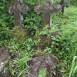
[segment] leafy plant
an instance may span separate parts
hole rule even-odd
[[[37,77],[45,77],[46,75],[46,69],[40,69],[39,74],[39,76]]]

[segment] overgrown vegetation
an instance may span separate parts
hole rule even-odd
[[[12,19],[14,19],[13,15],[9,14],[6,9],[6,7],[8,8],[10,0],[1,0],[0,5],[0,24],[0,47],[6,47],[10,49],[10,52],[11,58],[8,64],[7,69],[8,67],[12,75],[16,75],[18,77],[23,77],[23,76],[28,70],[28,62],[32,57],[33,55],[37,53],[38,54],[44,53],[48,54],[52,54],[59,58],[59,68],[62,73],[63,73],[63,77],[76,77],[77,75],[77,9],[76,5],[77,1],[75,0],[71,0],[70,4],[71,3],[69,8],[66,8],[65,6],[65,11],[64,15],[56,15],[54,14],[52,15],[53,23],[52,29],[48,30],[47,31],[47,27],[43,28],[45,29],[41,31],[41,26],[42,17],[41,15],[37,15],[34,11],[34,6],[35,6],[37,2],[37,0],[24,0],[24,1],[30,8],[29,12],[26,14],[24,14],[24,29],[22,29],[19,27],[14,27],[14,23],[13,25],[14,20]],[[50,41],[51,43],[49,47],[47,43],[46,43],[48,39],[41,39],[45,41],[41,41],[39,37],[39,36],[43,35],[45,34],[49,37],[51,35],[52,37],[52,39]],[[45,70],[42,70],[42,75],[39,75],[39,77],[44,77],[45,75]],[[32,31],[33,29],[36,30],[36,34],[33,36],[31,36]],[[39,0],[38,0],[39,3],[41,1]],[[55,34],[53,33],[56,33],[57,32],[56,36]],[[50,34],[54,34],[55,35],[52,35]],[[6,69],[5,67],[4,72]],[[58,0],[54,0],[56,1]],[[43,49],[42,47],[43,45]]]

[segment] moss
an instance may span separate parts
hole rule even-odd
[[[27,38],[29,33],[27,29],[22,28],[18,26],[15,26],[12,30],[12,37],[18,40],[23,40]]]

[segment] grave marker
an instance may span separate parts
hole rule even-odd
[[[61,5],[57,4],[59,5],[53,6],[53,5],[51,1],[52,0],[45,0],[45,4],[44,5],[40,5],[40,4],[35,7],[35,13],[36,11],[39,15],[39,13],[43,13],[43,25],[49,25],[49,27],[53,25],[50,25],[51,14],[56,13],[61,11]]]
[[[53,2],[50,0],[45,0],[45,3],[41,5],[40,4],[35,7],[35,12],[39,14],[39,13],[43,13],[43,18],[42,27],[43,25],[42,30],[43,30],[45,26],[48,30],[50,30],[52,25],[52,20],[51,15],[54,13],[59,13],[61,10],[61,5],[59,4],[55,6],[54,4],[53,6]],[[44,41],[44,43],[42,45],[40,41],[39,43],[39,47],[43,47],[50,46],[51,44],[51,34],[49,34],[49,36],[46,34],[42,35],[40,35],[40,40]],[[46,41],[43,40],[46,39]],[[47,26],[48,27],[46,27],[46,26]],[[45,36],[45,37],[44,38],[44,36]],[[42,37],[42,38],[41,39],[41,37]],[[42,46],[40,46],[40,45],[41,45]]]
[[[23,3],[23,0],[14,0],[13,3],[13,4],[14,5],[10,6],[9,11],[10,12],[14,14],[14,25],[17,26],[23,27],[24,26],[23,23],[23,14],[27,13],[28,9],[29,9],[28,6]]]

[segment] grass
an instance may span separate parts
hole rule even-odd
[[[65,8],[65,11],[63,17],[62,15],[58,16],[53,15],[52,18],[53,16],[53,22],[54,24],[52,25],[56,25],[61,32],[60,31],[60,35],[58,40],[59,44],[58,42],[60,49],[59,48],[56,50],[52,52],[56,53],[56,57],[57,55],[60,59],[60,64],[64,64],[60,66],[64,67],[63,68],[62,70],[65,70],[66,72],[64,76],[65,77],[76,77],[77,73],[77,65],[76,67],[77,61],[76,60],[77,58],[73,56],[77,56],[77,7],[73,6],[68,7],[70,8]]]
[[[66,72],[64,72],[64,77],[76,77],[73,75],[77,74],[77,64],[76,66],[77,62],[76,60],[77,58],[76,56],[77,52],[77,7],[71,6],[69,8],[65,8],[65,12],[64,15],[59,15],[61,16],[54,15],[52,16],[53,22],[53,27],[54,29],[53,28],[53,32],[55,28],[54,27],[56,27],[56,29],[60,30],[61,32],[60,31],[60,36],[57,38],[55,38],[57,42],[54,41],[54,45],[52,49],[50,48],[48,52],[46,53],[52,53],[54,54],[59,58],[61,67],[62,67],[61,70]],[[16,42],[12,40],[9,42],[9,46],[8,46],[11,50],[12,54],[16,55],[17,57],[19,53],[20,57],[20,58],[18,57],[14,60],[11,62],[10,61],[10,66],[12,63],[15,64],[15,67],[11,69],[12,74],[16,73],[19,75],[16,77],[22,77],[22,76],[26,71],[27,73],[28,63],[27,65],[28,60],[32,57],[33,53],[35,53],[35,50],[31,47],[34,47],[34,40],[30,39],[26,39],[28,40],[18,42],[18,39]],[[39,77],[45,77],[46,73],[46,69],[41,69],[39,72]],[[55,47],[55,43],[58,47],[58,48]],[[47,48],[46,50],[48,50]],[[16,54],[17,52],[17,56]]]

